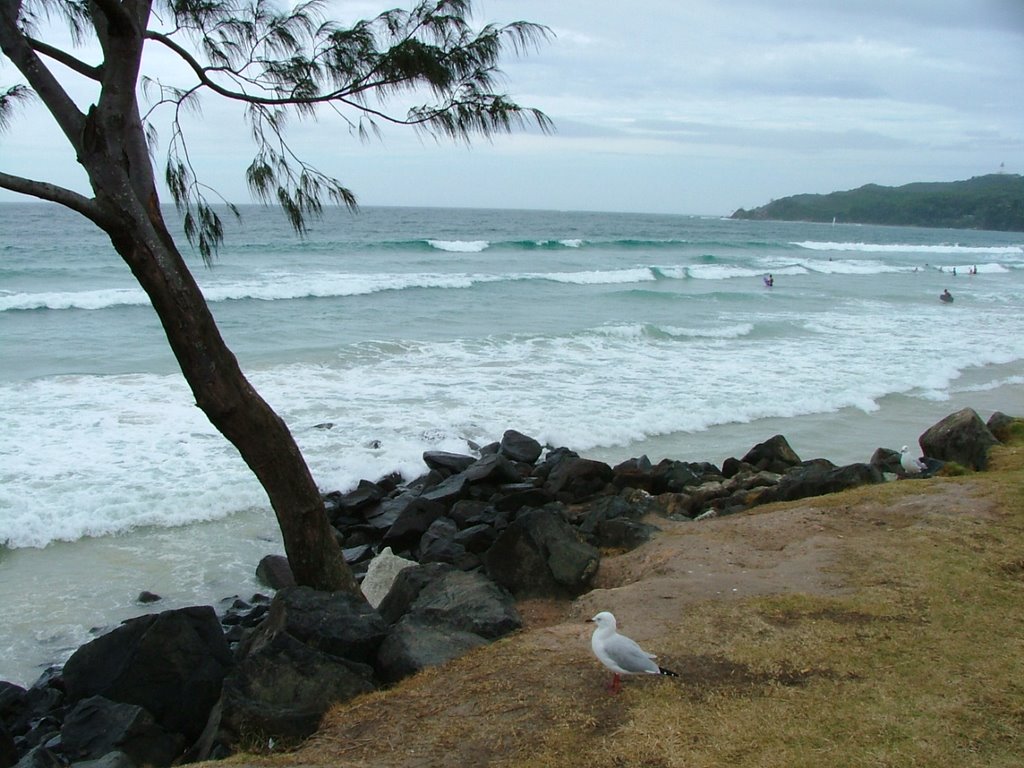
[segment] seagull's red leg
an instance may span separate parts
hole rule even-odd
[[[610,689],[611,693],[616,694],[620,693],[621,687],[621,678],[619,674],[615,672],[613,679]]]

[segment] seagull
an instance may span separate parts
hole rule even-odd
[[[657,656],[646,652],[633,640],[616,632],[616,619],[612,613],[603,610],[587,621],[597,624],[591,639],[592,651],[604,665],[615,674],[608,688],[612,693],[618,693],[621,689],[621,675],[645,673],[679,677],[676,673],[661,667],[653,661]]]
[[[904,445],[900,452],[901,457],[900,462],[903,468],[908,475],[918,474],[927,469],[927,465],[919,459],[915,458],[910,455],[908,446]]]

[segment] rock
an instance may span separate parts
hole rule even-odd
[[[381,614],[392,625],[408,615],[428,624],[437,625],[475,634],[487,639],[495,639],[519,628],[521,621],[511,595],[479,572],[463,572],[448,564],[432,563],[403,571],[398,577],[392,590],[381,604]]]
[[[436,501],[432,501],[416,496],[410,496],[404,499],[405,503],[395,520],[383,537],[383,543],[400,550],[409,550],[416,545],[433,522],[445,513],[447,507]]]
[[[0,720],[0,768],[9,768],[18,762],[18,752],[13,738],[4,725]]]
[[[750,465],[759,470],[767,470],[779,474],[783,474],[790,469],[801,464],[801,459],[790,446],[784,435],[775,435],[767,440],[754,446],[743,458],[742,462]]]
[[[1010,416],[1004,413],[997,411],[992,414],[986,424],[987,427],[996,439],[1004,443],[1009,441],[1012,437],[1014,428],[1021,420]]]
[[[625,550],[631,550],[652,539],[661,529],[653,525],[623,518],[600,521],[597,527],[595,538],[597,546]]]
[[[74,768],[136,768],[136,765],[128,755],[121,751],[115,750],[98,759],[76,762]]]
[[[29,750],[16,764],[15,768],[66,768],[67,764],[63,757],[51,749],[43,745],[39,745]]]
[[[591,497],[606,490],[615,475],[610,466],[603,462],[575,457],[566,457],[553,466],[548,475],[544,485],[545,490],[554,497],[567,503],[577,502]]]
[[[440,503],[446,508],[450,507],[464,496],[467,491],[468,479],[462,474],[457,474],[449,477],[440,483],[422,492],[420,498],[427,501]]]
[[[361,585],[362,592],[371,606],[377,608],[387,594],[399,573],[406,568],[417,565],[416,561],[400,557],[394,554],[390,547],[385,547],[369,564],[366,575]]]
[[[275,590],[297,585],[286,556],[280,555],[267,555],[260,560],[256,570],[256,576],[259,582],[271,589]]]
[[[514,430],[506,430],[500,442],[499,453],[514,461],[533,465],[539,458],[543,449],[540,443],[535,439]]]
[[[379,651],[377,668],[383,680],[392,683],[416,673],[427,667],[438,665],[455,658],[476,647],[487,644],[487,640],[476,634],[455,629],[449,626],[428,623],[418,617],[406,617],[399,621],[391,630]]]
[[[267,633],[260,629],[244,657],[225,679],[219,707],[215,710],[217,741],[231,748],[244,738],[246,744],[271,738],[293,742],[307,737],[314,732],[322,716],[331,705],[374,690],[372,667],[340,658],[310,647],[286,632]]]
[[[489,576],[518,597],[533,596],[575,597],[587,590],[597,570],[600,555],[594,547],[581,541],[577,532],[560,514],[549,509],[522,511],[509,526],[501,532],[494,544],[484,555],[484,563]]]
[[[476,462],[476,458],[472,456],[440,451],[425,451],[422,456],[424,461],[428,468],[451,474],[460,473]]]
[[[491,503],[498,512],[514,512],[524,507],[540,507],[555,500],[554,496],[545,489],[528,482],[502,485],[497,492],[491,499]]]
[[[486,551],[496,540],[498,533],[494,526],[485,524],[476,524],[457,532],[454,537],[454,541],[462,545],[467,552],[478,555]]]
[[[866,463],[857,463],[841,467],[835,467],[829,462],[823,460],[818,462],[811,462],[786,474],[777,484],[752,493],[750,504],[761,504],[777,501],[785,501],[811,497],[832,493],[867,484],[883,482],[882,475],[878,468]]]
[[[370,664],[386,634],[386,626],[377,611],[362,597],[344,592],[321,592],[304,586],[287,588],[279,591],[271,604],[269,614],[256,634],[265,636],[284,632],[312,648],[334,656]]]
[[[143,590],[145,591],[140,592],[136,599],[137,602],[143,604],[147,604],[160,601],[162,597],[152,592]]]
[[[514,464],[504,456],[496,453],[484,455],[462,473],[469,483],[485,483],[497,485],[519,482],[521,477]]]
[[[203,606],[172,610],[128,620],[119,627],[82,646],[65,663],[63,674],[69,703],[73,704],[86,698],[99,695],[116,702],[135,704],[146,709],[164,729],[185,735],[190,742],[195,740],[203,729],[210,710],[219,697],[222,680],[234,662],[213,607]]]
[[[871,465],[877,468],[880,472],[898,475],[905,474],[901,464],[901,453],[895,450],[879,447],[873,453],[869,461]]]
[[[955,462],[969,468],[980,471],[986,469],[989,449],[999,442],[972,408],[966,408],[948,416],[928,429],[918,440],[924,456],[948,462]]]
[[[135,765],[170,766],[186,747],[184,736],[178,733],[170,733],[159,726],[145,709],[137,705],[114,702],[101,696],[94,696],[79,701],[66,717],[62,731],[62,751],[73,762],[99,759],[116,750],[124,753]]]
[[[444,516],[436,520],[424,534],[419,545],[419,559],[420,563],[439,562],[450,563],[463,570],[469,570],[479,565],[479,558],[468,553],[462,543],[455,540],[458,531],[456,522]]]
[[[324,498],[326,511],[331,522],[336,525],[339,518],[344,517],[354,517],[362,511],[379,503],[386,495],[385,489],[378,484],[362,480],[355,489],[347,493],[334,492],[327,494]]]

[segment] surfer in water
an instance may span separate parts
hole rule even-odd
[[[948,290],[949,289],[944,289],[943,293],[939,295],[940,300],[946,303],[951,303],[955,300]]]
[[[772,287],[774,283],[774,279],[772,274],[769,274],[763,278],[764,283],[765,287]]]

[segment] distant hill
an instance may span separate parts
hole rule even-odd
[[[850,223],[995,230],[1000,231],[1024,231],[1024,176],[1013,174],[991,174],[962,181],[938,183],[913,183],[897,187],[887,187],[871,184],[853,190],[824,194],[801,194],[780,199],[751,210],[739,209],[731,217],[735,219],[744,219]]]

